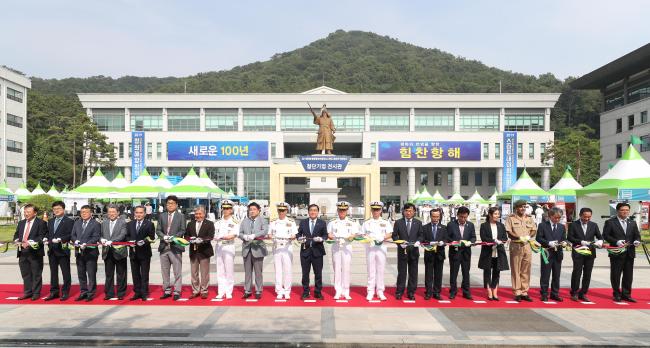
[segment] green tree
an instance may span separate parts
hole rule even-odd
[[[571,166],[575,178],[581,185],[587,185],[593,182],[599,178],[599,163],[601,159],[600,149],[598,140],[592,138],[595,131],[584,123],[575,128],[565,128],[560,131],[564,134],[563,138],[555,140],[547,150],[543,159],[546,164],[553,160],[553,167],[551,171],[551,178],[552,182],[557,182],[561,177],[566,167]]]

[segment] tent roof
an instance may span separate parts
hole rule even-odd
[[[124,177],[121,171],[119,171],[116,177],[115,177],[111,183],[116,189],[121,189],[128,186],[129,185],[129,181]]]
[[[499,195],[499,197],[524,196],[548,196],[548,193],[545,191],[534,182],[525,169],[524,169],[518,180],[506,191]]]
[[[186,196],[205,196],[209,193],[213,192],[211,188],[206,186],[196,173],[192,167],[187,175],[177,184],[165,192],[175,194],[182,193]]]
[[[155,185],[163,189],[169,189],[173,187],[174,186],[167,178],[167,177],[163,171],[155,181]]]
[[[447,203],[464,203],[467,201],[458,193],[454,193],[447,201]]]
[[[31,193],[33,195],[42,195],[47,193],[42,189],[42,188],[39,181],[36,187]]]
[[[21,183],[19,187],[14,193],[20,200],[27,199],[32,196],[32,194],[26,187],[25,182]]]
[[[479,194],[477,190],[475,190],[475,192],[471,197],[467,199],[467,202],[472,203],[486,203],[485,199]]]
[[[207,174],[208,173],[202,172],[199,177],[204,184],[206,186],[212,189],[213,192],[220,194],[226,194],[226,192],[221,189],[211,180]]]
[[[141,197],[139,198],[150,197],[156,197],[161,190],[161,188],[157,186],[155,182],[146,169],[145,168],[136,180],[135,180],[127,186],[120,189],[119,191],[122,193],[130,194],[132,198]]]
[[[650,165],[641,156],[632,143],[618,162],[606,173],[600,178],[593,183],[581,189],[576,190],[576,194],[579,196],[597,193],[602,193],[606,194],[617,195],[619,189],[650,189]]]
[[[99,168],[94,175],[87,181],[83,184],[76,188],[73,192],[78,193],[106,193],[110,192],[115,191],[115,187],[107,180]]]
[[[567,168],[564,173],[562,177],[548,192],[549,194],[558,196],[575,196],[576,194],[575,189],[581,189],[582,187],[573,177],[569,169]]]

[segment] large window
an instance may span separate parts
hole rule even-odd
[[[118,157],[119,159],[123,159],[125,155],[124,143],[122,142],[121,141],[118,145]]]
[[[424,186],[428,185],[428,173],[426,170],[422,170],[420,173],[420,185],[424,185]]]
[[[92,109],[92,115],[93,120],[97,127],[99,131],[125,131],[125,114],[124,109]]]
[[[495,187],[496,185],[496,171],[492,170],[491,169],[488,173],[488,186],[491,187]]]
[[[364,131],[365,125],[365,109],[330,109],[329,112],[333,119],[334,125],[337,132],[359,132]]]
[[[388,184],[388,176],[387,172],[384,171],[380,171],[380,186],[387,186]]]
[[[156,158],[159,159],[163,159],[162,154],[163,145],[162,143],[158,142],[156,148],[156,154],[157,152]]]
[[[616,118],[616,133],[621,133],[622,131],[623,126],[622,125],[622,118],[618,118],[617,120]]]
[[[501,144],[499,143],[495,143],[495,159],[501,159]]]
[[[243,131],[275,131],[276,127],[276,109],[243,109]]]
[[[523,143],[518,143],[517,146],[517,155],[518,159],[523,159]]]
[[[409,131],[409,118],[410,110],[406,109],[370,109],[370,131],[387,131],[389,130],[404,131]]]
[[[318,126],[313,123],[313,115],[309,111],[302,109],[281,109],[281,131],[307,131],[311,132],[317,130]]]
[[[540,158],[543,163],[545,159],[546,146],[546,143],[540,143]]]
[[[438,130],[442,131],[449,130],[454,130],[455,109],[415,109],[415,131],[430,130]]]
[[[483,143],[483,159],[489,159],[489,143]]]
[[[7,177],[20,178],[22,178],[23,172],[23,167],[7,166]]]
[[[499,110],[495,109],[460,109],[460,131],[490,131],[499,130]]]
[[[639,138],[644,142],[641,144],[640,145],[640,149],[639,147],[640,152],[645,152],[650,151],[650,135],[646,135]]]
[[[393,173],[394,181],[394,185],[396,186],[400,186],[401,184],[401,172],[399,171],[394,171]]]
[[[132,131],[163,131],[163,124],[162,109],[132,109],[130,112],[130,125]]]
[[[533,143],[529,143],[528,152],[528,158],[530,159],[534,159],[535,157],[535,144]]]
[[[483,175],[482,171],[478,170],[475,170],[474,175],[475,173],[475,177],[474,186],[482,186],[483,184]]]
[[[7,113],[7,124],[15,127],[22,128],[23,126],[23,117]]]
[[[628,130],[632,130],[634,128],[635,122],[635,118],[634,114],[628,116]]]
[[[206,173],[210,178],[218,187],[226,192],[233,191],[233,193],[237,193],[237,168],[233,167],[206,167]]]
[[[617,158],[621,158],[622,156],[622,144],[616,144],[616,152],[615,157]]]
[[[642,111],[640,114],[640,121],[643,125],[644,124],[648,122],[648,111]]]
[[[461,186],[468,186],[469,184],[469,171],[465,169],[464,169],[462,170],[461,171],[460,177],[461,181]]]
[[[7,93],[6,97],[11,100],[22,103],[23,101],[23,93],[14,89],[7,87]]]
[[[605,111],[611,110],[618,107],[623,106],[624,104],[623,92],[621,91],[605,96]]]
[[[152,160],[153,158],[153,143],[149,142],[147,142],[147,158],[148,160]]]
[[[442,177],[443,179],[442,172],[440,171],[434,171],[433,174],[434,182],[434,186],[438,187],[441,186],[442,186]]]
[[[190,169],[190,167],[169,167],[168,170],[168,175],[171,176],[178,176],[182,177],[186,176]]]
[[[205,109],[205,131],[238,131],[238,109]]]
[[[168,109],[167,112],[168,116],[167,119],[168,127],[168,131],[200,131],[200,109]]]
[[[244,172],[245,180],[245,194],[251,199],[269,199],[269,168],[257,167],[259,168],[243,168]]]
[[[504,118],[505,118],[504,131],[544,131],[544,110],[506,110]]]
[[[628,103],[635,102],[642,99],[650,97],[650,81],[644,81],[646,82],[628,88]]]
[[[160,176],[162,172],[163,172],[162,167],[147,167],[146,169],[150,175],[155,177]]]
[[[21,142],[8,139],[7,140],[7,151],[17,152],[18,153],[22,153],[23,151],[23,143]]]

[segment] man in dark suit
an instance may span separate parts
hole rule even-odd
[[[18,244],[17,256],[24,287],[24,291],[23,296],[19,297],[20,300],[31,298],[32,302],[39,299],[42,286],[43,259],[44,255],[43,246],[43,239],[47,234],[47,226],[42,220],[37,218],[36,208],[31,204],[26,204],[23,209],[25,218],[18,223],[14,236],[15,243]]]
[[[558,208],[551,208],[548,213],[549,221],[544,222],[539,225],[536,236],[536,240],[544,248],[548,249],[548,263],[543,263],[543,258],[540,254],[541,265],[540,266],[541,270],[540,285],[541,301],[545,302],[548,301],[548,295],[549,281],[552,273],[550,298],[558,302],[564,301],[559,295],[561,266],[563,258],[562,242],[566,241],[566,235],[565,226],[559,222],[564,212]]]
[[[475,228],[472,222],[468,221],[468,217],[470,212],[467,207],[463,206],[458,208],[456,215],[456,220],[447,225],[448,242],[458,242],[463,241],[462,245],[451,247],[449,249],[450,277],[450,299],[454,299],[457,293],[457,279],[459,268],[462,272],[462,279],[461,286],[464,298],[471,300],[473,299],[470,290],[471,245],[476,242],[476,235]]]
[[[297,237],[302,243],[300,253],[302,273],[302,282],[303,290],[302,299],[304,300],[310,296],[309,281],[310,269],[313,268],[315,281],[314,297],[322,300],[322,278],[323,258],[325,251],[323,241],[328,238],[327,225],[324,221],[318,218],[319,208],[315,203],[308,206],[308,219],[302,220],[299,225]]]
[[[156,234],[160,240],[158,250],[160,254],[160,259],[163,282],[163,294],[159,299],[164,299],[172,297],[172,281],[170,278],[170,273],[173,268],[173,274],[174,278],[173,283],[173,300],[177,301],[181,298],[182,286],[182,255],[185,250],[185,247],[174,242],[174,237],[183,237],[186,230],[186,224],[185,217],[178,210],[178,197],[171,195],[166,198],[166,212],[159,215],[158,223],[156,227]]]
[[[77,270],[80,287],[80,294],[74,301],[86,300],[88,302],[92,301],[96,292],[96,283],[97,261],[99,256],[99,252],[96,246],[87,246],[87,244],[97,244],[101,237],[101,225],[92,216],[92,211],[89,205],[83,205],[80,210],[80,219],[76,220],[73,226],[71,238],[74,242]]]
[[[191,276],[192,294],[189,299],[197,297],[200,295],[202,299],[207,299],[210,274],[210,258],[215,255],[211,243],[214,237],[215,231],[214,222],[205,219],[206,213],[204,206],[200,205],[194,209],[194,216],[195,220],[189,223],[186,229],[185,238],[189,240],[191,244],[189,253],[191,270]]]
[[[104,286],[105,295],[104,300],[109,300],[114,297],[116,284],[117,286],[117,296],[118,300],[122,300],[126,294],[127,286],[127,257],[128,251],[125,246],[116,246],[111,243],[116,242],[124,242],[126,239],[126,222],[124,218],[119,216],[118,207],[112,204],[107,207],[107,218],[101,223],[102,236],[100,240],[102,247],[102,259],[104,259],[106,280]]]
[[[409,300],[415,300],[415,293],[417,285],[419,254],[419,247],[422,240],[422,234],[423,230],[421,221],[414,218],[416,207],[411,203],[406,203],[402,209],[403,217],[394,223],[392,237],[393,240],[403,240],[408,243],[401,243],[397,249],[398,273],[396,287],[396,299],[401,300],[405,289],[405,285],[407,285],[407,296]],[[408,276],[408,285],[405,283]]]
[[[437,208],[430,211],[430,216],[431,222],[423,226],[423,242],[428,243],[429,247],[435,247],[435,250],[424,250],[425,278],[425,301],[432,297],[438,300],[441,299],[440,295],[442,284],[443,267],[445,258],[445,241],[448,239],[447,234],[446,227],[440,223],[441,219],[441,210]]]
[[[70,260],[70,249],[62,247],[70,242],[74,221],[65,215],[65,204],[61,201],[55,201],[52,205],[52,211],[55,217],[47,222],[48,232],[46,239],[49,246],[48,253],[48,257],[50,269],[50,295],[44,299],[50,301],[56,298],[61,294],[60,301],[64,301],[68,299],[71,285]],[[59,284],[59,269],[60,267],[63,279],[63,285],[61,290]]]
[[[634,303],[637,301],[631,297],[633,277],[633,270],[635,255],[635,248],[640,245],[640,233],[636,222],[629,220],[630,206],[628,203],[618,203],[616,207],[617,216],[606,221],[603,230],[603,239],[613,246],[626,247],[625,252],[618,254],[609,254],[611,270],[610,279],[613,291],[613,297],[614,301],[619,302],[622,300]],[[622,276],[622,290],[621,287],[621,274]]]
[[[149,294],[149,279],[150,263],[152,255],[151,243],[155,238],[155,228],[151,220],[145,220],[145,207],[139,206],[134,209],[134,220],[129,221],[126,226],[127,234],[127,240],[134,242],[135,246],[129,247],[129,255],[132,274],[134,295],[129,299],[133,301],[140,299],[145,302]]]
[[[593,267],[596,256],[596,251],[595,246],[602,247],[603,243],[602,237],[598,225],[590,221],[592,216],[592,209],[584,207],[580,211],[580,219],[573,222],[569,226],[567,238],[569,242],[576,246],[588,247],[592,255],[583,255],[576,252],[574,248],[572,252],[573,267],[571,279],[571,299],[574,301],[582,300],[580,301],[591,302],[586,296],[588,291]],[[580,289],[580,283],[582,275],[582,286]]]

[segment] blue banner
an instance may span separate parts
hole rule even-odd
[[[334,156],[314,155],[312,156],[300,156],[300,160],[304,170],[309,172],[316,171],[344,171],[346,168],[350,158],[349,156]]]
[[[481,142],[477,141],[379,141],[379,161],[481,161]]]
[[[517,161],[518,157],[517,152],[517,132],[511,131],[503,132],[503,164],[502,187],[502,192],[506,191],[517,181]]]
[[[146,164],[145,163],[145,136],[144,131],[132,131],[132,150],[131,157],[132,161],[131,168],[131,182],[137,179],[144,169]]]
[[[650,200],[650,189],[619,189],[617,197],[619,200],[638,201],[646,201]]]
[[[195,160],[218,161],[266,161],[269,157],[268,141],[171,141],[167,143],[168,145],[168,160]]]

